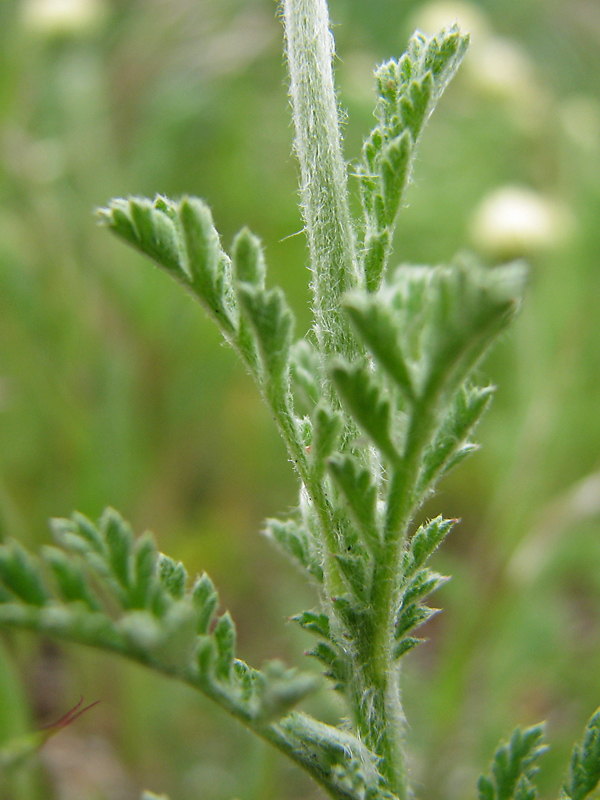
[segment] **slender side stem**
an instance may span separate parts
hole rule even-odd
[[[340,303],[342,294],[360,284],[354,232],[350,216],[347,193],[347,171],[342,155],[340,132],[332,69],[334,42],[330,31],[326,0],[283,0],[282,4],[287,46],[287,58],[290,77],[290,92],[295,130],[295,148],[301,171],[301,202],[310,252],[316,333],[322,356],[341,355],[352,357],[356,352],[356,345]]]
[[[271,410],[295,467],[318,515],[320,529],[325,547],[324,557],[325,585],[326,596],[338,595],[344,591],[345,586],[334,558],[339,549],[334,526],[330,503],[323,485],[312,476],[306,457],[306,453],[295,424],[293,411],[286,396],[270,396],[259,382],[259,387],[267,404]]]

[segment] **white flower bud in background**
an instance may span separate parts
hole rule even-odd
[[[464,2],[452,2],[452,0],[436,0],[421,7],[411,18],[410,24],[411,30],[416,28],[428,35],[435,35],[441,30],[457,23],[462,31],[470,33],[472,38],[472,46],[486,39],[489,35],[489,25],[485,14],[472,3]]]
[[[498,36],[490,36],[477,47],[472,48],[471,57],[465,61],[467,67],[466,74],[472,87],[479,95],[504,104],[516,127],[526,133],[537,133],[543,131],[546,125],[551,102],[548,90],[538,81],[533,63],[526,51],[516,41]]]
[[[79,36],[95,32],[101,25],[105,19],[107,10],[104,0],[24,0],[22,7],[22,19],[24,27],[30,32],[48,37],[63,36]]]
[[[517,186],[505,186],[493,192],[483,199],[473,215],[471,225],[471,241],[475,247],[489,256],[496,258],[506,258],[531,255],[541,251],[551,249],[562,243],[571,228],[572,222],[569,212],[554,201],[530,189]]]
[[[474,85],[484,93],[499,99],[509,99],[529,93],[535,82],[532,63],[525,51],[515,42],[509,39],[497,36],[491,36],[474,49],[470,67],[470,77]]]

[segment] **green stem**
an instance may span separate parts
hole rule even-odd
[[[322,356],[341,355],[351,358],[356,352],[356,345],[340,302],[342,294],[359,285],[359,280],[354,231],[349,213],[346,166],[342,156],[341,139],[332,69],[333,38],[330,32],[326,0],[283,0],[283,10],[293,118],[295,129],[295,150],[300,163],[301,179],[300,193],[310,253],[316,334]]]
[[[401,586],[401,560],[408,529],[414,512],[414,494],[423,452],[435,423],[435,418],[430,403],[424,402],[419,410],[415,408],[403,460],[393,466],[388,493],[382,556],[376,565],[373,580],[372,610],[373,634],[369,657],[363,665],[365,686],[373,687],[376,710],[371,721],[367,720],[367,742],[381,757],[380,769],[391,789],[402,800],[409,796],[408,778],[404,749],[404,737],[405,719],[400,698],[399,667],[393,656],[394,630]]]
[[[324,555],[325,593],[327,597],[338,595],[346,589],[334,556],[339,550],[331,506],[322,482],[314,479],[306,457],[306,452],[295,423],[295,417],[287,395],[279,391],[271,393],[258,382],[263,397],[273,415],[294,465],[318,515],[320,529],[325,549]]]

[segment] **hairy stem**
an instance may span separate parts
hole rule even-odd
[[[355,237],[348,207],[346,166],[342,156],[341,140],[332,69],[334,42],[330,32],[326,0],[284,0],[282,5],[287,45],[287,58],[290,77],[290,91],[295,132],[295,150],[300,163],[301,177],[300,193],[310,253],[316,333],[322,355],[341,355],[352,357],[356,351],[356,345],[340,303],[342,294],[359,285]]]

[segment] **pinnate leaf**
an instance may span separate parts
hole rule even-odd
[[[543,743],[544,737],[544,725],[537,725],[523,730],[518,727],[508,742],[501,743],[495,753],[491,768],[492,778],[481,777],[478,784],[479,800],[532,800],[538,795],[531,780],[537,771],[536,761],[547,748]]]
[[[562,797],[572,800],[583,800],[595,790],[600,780],[600,709],[598,709],[591,718],[586,727],[582,742],[575,745],[572,754],[568,777],[563,786]]]
[[[390,402],[383,389],[375,380],[365,364],[359,363],[350,365],[340,361],[333,366],[331,371],[333,380],[337,390],[345,405],[358,424],[389,461],[396,462],[401,458],[391,437],[391,426],[392,418]]]
[[[242,307],[256,334],[266,376],[279,387],[289,365],[289,355],[292,339],[294,318],[286,303],[283,293],[280,289],[265,290],[253,284],[241,283],[237,287],[237,293]]]
[[[376,512],[377,489],[370,471],[363,467],[356,458],[348,454],[337,454],[329,459],[328,466],[331,475],[342,493],[351,511],[363,541],[368,548],[376,552],[380,545],[380,535],[377,523]]]

